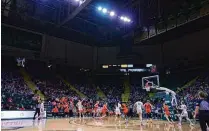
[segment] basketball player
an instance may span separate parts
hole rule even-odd
[[[93,117],[98,116],[98,110],[99,106],[99,102],[98,100],[94,106],[94,112]]]
[[[151,114],[152,106],[149,100],[147,100],[147,101],[144,105],[147,118],[147,122],[148,122],[152,123],[152,118]]]
[[[142,115],[143,103],[141,101],[137,101],[134,105],[134,110],[135,108],[138,115],[140,122],[141,125],[142,123]]]
[[[44,105],[43,101],[41,101],[40,112],[41,113],[40,117],[43,118],[45,114],[44,113]]]
[[[127,108],[126,104],[123,103],[122,106],[122,108],[121,108],[123,111],[124,116],[126,121],[127,121],[128,108]]]
[[[173,107],[177,107],[177,103],[176,94],[174,91],[170,91],[171,97],[171,104]]]
[[[181,105],[179,109],[183,111],[182,112],[179,117],[179,126],[181,126],[182,120],[182,118],[186,118],[190,123],[191,127],[193,124],[189,118],[188,116],[187,107],[184,103],[185,102],[181,102]]]
[[[170,116],[170,113],[168,105],[166,105],[166,103],[163,104],[164,114],[168,122],[171,124],[173,123],[173,121]]]
[[[115,119],[116,121],[118,116],[119,118],[121,114],[120,110],[121,108],[121,104],[118,102],[115,106],[115,113],[116,117]]]
[[[76,105],[78,109],[79,117],[81,120],[81,114],[84,118],[83,111],[83,107],[82,102],[83,101],[79,100],[78,101],[77,105]]]
[[[108,111],[107,104],[108,103],[105,103],[102,108],[102,118],[106,117],[107,111]]]

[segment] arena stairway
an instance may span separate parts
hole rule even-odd
[[[195,83],[196,81],[199,77],[198,76],[196,77],[190,81],[188,82],[178,90],[177,89],[177,93],[182,90],[183,90],[188,87]]]
[[[87,96],[86,96],[78,90],[66,80],[61,77],[62,76],[56,76],[59,78],[72,90],[76,92],[79,96],[83,98],[87,98]]]
[[[124,93],[122,95],[122,102],[128,102],[129,100],[131,90],[130,87],[129,80],[125,80],[124,83]]]
[[[30,75],[26,72],[24,68],[21,68],[20,70],[20,74],[21,73],[23,77],[25,82],[30,89],[35,93],[33,94],[37,93],[41,98],[42,99],[44,100],[45,96],[43,95],[41,91],[36,89],[36,85],[32,82]]]
[[[97,89],[97,93],[100,98],[105,99],[106,99],[106,95],[104,93],[100,88],[98,85],[97,88],[95,84],[93,84],[93,87]]]

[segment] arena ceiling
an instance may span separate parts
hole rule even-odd
[[[186,0],[84,0],[83,4],[79,5],[73,0],[1,0],[2,14],[2,23],[12,25],[19,27],[54,36],[70,40],[76,42],[84,44],[93,45],[107,45],[109,44],[114,45],[121,44],[113,41],[119,38],[130,36],[137,31],[141,31],[142,27],[152,25],[164,20],[168,18],[169,16],[179,14],[179,13],[187,15],[188,9],[192,8],[196,10],[201,7],[200,2],[208,2],[208,0],[190,0],[192,1]],[[134,21],[130,24],[123,24],[118,20],[114,20],[102,15],[97,12],[97,7],[101,5],[110,8],[127,15]]]

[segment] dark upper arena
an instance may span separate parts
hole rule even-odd
[[[197,93],[200,89],[209,93],[209,32],[209,0],[98,0],[2,0],[1,3],[1,70],[1,110],[35,110],[36,104],[34,100],[39,95],[43,101],[47,114],[50,118],[54,106],[58,106],[58,112],[61,117],[63,113],[67,112],[67,108],[74,110],[70,102],[84,99],[83,104],[87,109],[91,110],[95,101],[100,101],[101,105],[107,101],[110,111],[114,112],[114,106],[118,101],[126,103],[131,110],[135,102],[140,99],[145,102],[148,98],[155,105],[159,104],[160,100],[154,97],[156,92],[148,92],[142,88],[142,77],[148,76],[159,75],[161,86],[174,90],[177,94],[178,101],[185,101],[192,115],[198,98]]]

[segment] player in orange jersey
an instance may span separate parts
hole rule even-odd
[[[164,113],[166,118],[171,125],[173,121],[170,116],[170,113],[168,105],[167,106],[165,102],[163,105],[163,107]]]
[[[122,106],[123,113],[125,118],[125,120],[127,120],[128,108],[126,105],[126,104],[123,103]]]
[[[151,114],[152,106],[149,100],[146,100],[148,101],[144,104],[145,112],[146,112],[147,122],[151,122],[152,124],[152,118]]]
[[[102,118],[106,117],[107,111],[108,113],[107,103],[105,103],[102,108]]]
[[[69,117],[69,106],[65,106],[64,110],[65,116]]]

